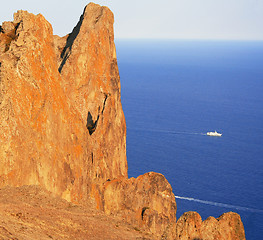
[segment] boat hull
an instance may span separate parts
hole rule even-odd
[[[221,133],[213,132],[207,132],[207,135],[210,136],[220,137],[223,135]]]

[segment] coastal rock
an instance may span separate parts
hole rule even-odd
[[[187,239],[218,240],[245,240],[245,236],[244,227],[240,217],[237,213],[231,212],[225,213],[218,218],[210,217],[203,222],[200,215],[196,212],[186,212],[179,218],[176,224],[171,231],[169,237],[171,239],[178,239],[182,240]]]
[[[216,239],[224,239],[241,240],[245,240],[245,233],[243,224],[239,215],[239,214],[233,212],[229,212],[221,215],[219,218],[215,219],[214,217],[210,217],[204,221],[203,221],[201,229],[202,234],[202,238],[205,240]]]
[[[76,110],[82,125],[86,127],[85,131],[88,135],[84,141],[86,143],[87,155],[85,156],[87,164],[86,168],[87,180],[90,184],[86,191],[97,200],[100,194],[99,186],[109,179],[113,179],[121,177],[127,178],[126,141],[126,125],[121,103],[120,94],[120,81],[115,50],[113,26],[114,18],[112,12],[106,7],[102,7],[91,2],[85,9],[77,25],[70,34],[62,38],[55,36],[54,40],[58,65],[58,70],[62,78],[61,85],[68,98],[69,105]]]
[[[112,179],[123,176],[127,178],[126,141],[126,125],[121,103],[120,94],[120,81],[115,50],[113,24],[114,18],[112,13],[107,7],[103,7],[91,3],[85,9],[78,23],[71,33],[58,44],[55,40],[56,49],[59,50],[58,69],[61,75],[62,79],[61,85],[66,94],[71,107],[75,109],[84,127],[85,125],[88,133],[87,145],[89,162],[90,163],[88,175],[91,182],[103,183],[108,179]]]
[[[0,142],[0,186],[6,185],[17,186],[35,184],[39,184],[56,193],[68,200],[78,202],[92,193],[92,189],[97,189],[93,185],[101,184],[107,180],[119,177],[127,177],[126,144],[126,127],[120,99],[120,84],[114,42],[113,29],[113,15],[108,8],[89,3],[73,32],[64,38],[54,37],[51,26],[40,13],[36,16],[25,11],[19,11],[15,13],[13,22],[5,22],[1,28],[0,39],[1,52],[0,59],[1,67],[0,104]]]
[[[198,213],[194,212],[185,212],[178,220],[176,226],[176,234],[175,239],[179,239],[183,240],[188,239],[202,239],[201,236],[200,227],[201,229],[202,221],[201,217]]]
[[[114,213],[119,215],[124,218],[127,222],[131,223],[139,228],[150,230],[151,233],[158,235],[162,235],[166,230],[170,223],[176,221],[176,205],[175,198],[170,185],[164,176],[161,174],[150,172],[136,178],[132,178],[125,180],[117,180],[109,181],[104,184],[103,198],[102,198],[104,210],[107,213]]]

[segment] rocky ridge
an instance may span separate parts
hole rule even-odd
[[[194,232],[201,233],[195,237],[206,239],[229,239],[229,236],[238,236],[240,240],[245,238],[242,222],[234,213],[229,213],[217,220],[213,219],[202,222],[198,216],[192,214],[184,215],[176,222],[176,203],[172,188],[163,175],[156,173],[148,173],[136,178],[128,178],[126,154],[126,126],[121,104],[120,85],[113,31],[114,16],[108,8],[91,3],[85,7],[77,25],[69,35],[62,37],[54,36],[52,27],[41,14],[35,15],[22,10],[15,13],[13,22],[4,22],[0,28],[0,187],[9,186],[18,187],[26,185],[38,185],[72,203],[84,205],[88,202],[108,215],[112,214],[145,231],[151,232],[156,238],[183,239],[182,236],[193,238],[192,225],[196,225]]]

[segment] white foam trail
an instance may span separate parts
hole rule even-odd
[[[250,212],[263,213],[263,210],[251,208],[228,204],[216,202],[203,200],[188,197],[176,196],[175,197],[175,198],[185,200],[192,201],[200,203],[214,206],[227,208],[239,210],[246,211]]]
[[[180,132],[167,130],[155,129],[149,129],[131,128],[127,127],[127,129],[138,131],[156,132],[162,133],[175,134],[179,134],[194,135],[207,135],[204,133],[188,132]]]

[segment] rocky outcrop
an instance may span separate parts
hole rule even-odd
[[[102,210],[108,215],[112,214],[122,218],[137,228],[149,231],[156,236],[162,236],[169,239],[178,238],[177,233],[181,227],[180,219],[176,225],[176,202],[170,185],[162,174],[154,173],[148,173],[136,178],[128,179],[126,153],[126,126],[121,104],[120,83],[114,40],[113,24],[114,20],[112,12],[107,8],[92,3],[87,5],[78,23],[71,33],[63,37],[53,35],[52,27],[41,14],[35,15],[22,10],[15,13],[13,22],[4,22],[0,28],[0,187],[8,186],[38,185],[73,203],[84,204],[88,202],[95,205],[97,209]],[[220,226],[215,224],[211,221],[207,226],[202,222],[203,230],[196,231],[210,233],[214,225],[220,234],[224,229],[223,219]],[[233,219],[230,231],[240,229]],[[184,224],[182,228],[190,236],[192,232]],[[188,221],[195,223],[190,217]]]
[[[227,239],[240,240],[244,240],[245,238],[245,233],[243,224],[240,217],[237,213],[231,212],[227,212],[229,213],[225,213],[218,218],[216,220],[214,217],[210,217],[203,222],[201,230],[202,236],[204,240],[217,239]]]
[[[132,224],[136,225],[140,228],[150,230],[150,232],[161,235],[165,232],[170,223],[176,221],[176,207],[175,198],[170,185],[163,175],[151,172],[140,176],[137,178],[132,178],[125,180],[116,180],[105,183],[102,198],[104,210],[107,213],[116,213]]]
[[[172,239],[188,240],[186,239],[205,240],[245,240],[245,236],[244,227],[242,222],[240,216],[236,213],[231,212],[225,213],[218,218],[210,217],[203,221],[200,215],[196,212],[186,212],[178,219],[177,223],[173,225],[173,227],[169,233],[169,238]]]

